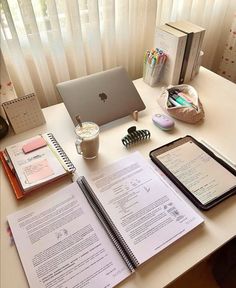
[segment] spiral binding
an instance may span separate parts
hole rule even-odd
[[[75,167],[67,155],[59,144],[55,138],[52,133],[47,133],[47,135],[50,140],[58,153],[68,169],[69,172],[73,172],[77,169]]]
[[[29,99],[33,97],[36,97],[34,93],[30,93],[32,94],[28,94],[24,96],[17,98],[13,99],[3,103],[2,105],[5,106],[7,106],[17,102],[20,102],[26,99]]]
[[[77,182],[88,200],[90,197],[90,203],[92,200],[93,204],[93,208],[95,209],[96,213],[100,217],[98,218],[103,217],[103,221],[101,222],[105,221],[107,226],[106,228],[109,232],[109,236],[111,233],[113,239],[115,240],[115,244],[119,252],[123,258],[126,262],[130,270],[133,271],[134,268],[138,267],[140,263],[139,262],[131,250],[111,219],[93,191],[85,178],[86,177],[80,177],[77,181]]]
[[[145,130],[136,130],[136,126],[132,126],[127,130],[128,134],[124,137],[122,138],[122,142],[125,147],[128,148],[129,146],[141,141],[150,139],[151,134],[149,130],[143,129]]]

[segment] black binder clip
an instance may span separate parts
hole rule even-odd
[[[132,126],[127,130],[128,134],[124,137],[122,138],[122,142],[125,147],[127,148],[131,145],[141,141],[150,139],[151,134],[149,130],[136,130],[136,126]]]

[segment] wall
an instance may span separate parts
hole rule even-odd
[[[214,62],[211,70],[215,72],[217,72],[224,50],[225,46],[228,36],[229,30],[231,26],[233,16],[236,12],[236,2],[235,0],[231,0],[231,1],[227,10],[224,21],[224,25],[222,31],[220,39],[220,43],[217,43],[217,48],[215,56],[215,60]]]

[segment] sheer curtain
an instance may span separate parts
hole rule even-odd
[[[99,1],[95,0],[18,0],[2,0],[1,25],[2,49],[6,65],[18,96],[33,92],[39,97],[42,107],[54,104],[59,101],[55,88],[55,84],[64,81],[111,68],[118,65],[124,66],[129,72],[132,78],[139,78],[142,67],[143,52],[152,45],[152,39],[155,27],[156,0],[143,0],[139,1],[133,0],[103,0]]]
[[[60,99],[55,89],[55,84],[64,81],[111,68],[120,65],[125,66],[132,79],[141,77],[144,52],[152,47],[155,30],[155,26],[170,21],[185,19],[204,27],[207,31],[203,45],[204,55],[203,65],[211,69],[215,61],[217,53],[217,47],[216,43],[220,43],[224,20],[230,5],[233,0],[106,0],[1,0],[1,48],[5,64],[16,93],[17,97],[34,92],[38,97],[42,107],[59,103]]]
[[[226,20],[227,17],[233,19],[233,12],[228,10],[233,9],[233,5],[236,9],[236,0],[190,0],[180,0],[176,1],[170,0],[163,0],[158,2],[157,13],[157,25],[166,23],[168,21],[185,20],[192,22],[206,29],[202,50],[204,51],[204,56],[202,65],[207,68],[214,70],[217,65],[215,62],[219,63],[219,59],[216,57],[220,58],[218,54],[219,48],[223,45],[222,41],[222,37],[229,24]]]

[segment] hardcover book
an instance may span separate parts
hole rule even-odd
[[[155,47],[163,50],[167,55],[167,59],[162,71],[162,77],[160,81],[167,85],[172,84],[172,85],[179,84],[179,80],[186,47],[187,40],[187,36],[186,34],[171,27],[166,25],[162,25],[156,29],[154,44]]]
[[[179,83],[180,84],[189,82],[193,77],[195,74],[195,70],[197,65],[198,59],[200,53],[203,40],[205,31],[205,29],[190,22],[186,21],[179,21],[175,22],[171,22],[167,23],[167,25],[176,29],[184,33],[186,33],[187,37],[187,45],[188,49],[186,49],[186,52],[184,58],[184,62],[186,62],[186,68],[183,67],[182,74]]]

